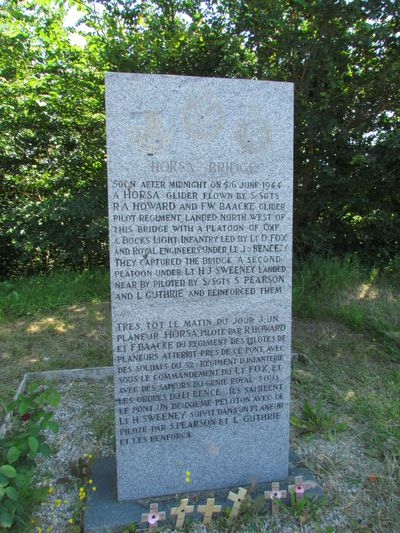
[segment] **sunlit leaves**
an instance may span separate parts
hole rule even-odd
[[[2,178],[0,185],[0,271],[5,275],[61,267],[84,267],[107,263],[106,188],[103,79],[105,70],[266,79],[295,82],[295,245],[298,253],[356,251],[365,255],[391,256],[398,249],[400,204],[396,176],[399,139],[393,129],[398,117],[400,55],[395,1],[370,0],[363,2],[300,0],[206,0],[89,0],[64,2],[60,0],[5,0],[0,6],[0,109],[2,132],[0,139],[0,163]],[[71,31],[84,34],[86,44],[82,48],[71,44]],[[64,23],[73,8],[76,22]]]

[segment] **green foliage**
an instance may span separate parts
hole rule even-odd
[[[104,264],[107,256],[106,239],[106,209],[104,157],[104,115],[102,97],[102,76],[76,47],[71,45],[63,21],[68,5],[61,2],[21,2],[10,0],[0,5],[0,27],[2,31],[0,61],[0,92],[3,135],[0,140],[0,165],[3,175],[0,187],[2,209],[0,217],[1,233],[0,253],[2,260],[0,267],[4,274],[45,270],[64,265],[75,267]]]
[[[136,531],[136,525],[137,524],[133,523],[129,525],[128,528],[125,527],[121,529],[119,533],[135,533]]]
[[[104,270],[97,270],[93,269],[79,272],[54,272],[50,274],[33,276],[28,278],[15,278],[0,283],[0,323],[9,320],[14,320],[20,317],[51,310],[63,305],[72,305],[84,302],[94,302],[109,299],[109,274]]]
[[[334,414],[324,411],[321,401],[317,401],[314,408],[308,401],[305,401],[303,406],[302,419],[294,415],[291,415],[290,420],[292,425],[300,430],[300,432],[305,434],[310,433],[320,433],[334,431],[340,431],[346,429],[346,424],[336,423],[335,420]]]
[[[0,4],[0,110],[2,129],[0,141],[0,270],[4,277],[19,273],[30,273],[64,267],[77,269],[106,265],[108,255],[103,85],[104,71],[142,72],[267,79],[295,82],[295,251],[302,256],[310,252],[344,254],[355,251],[363,261],[387,263],[397,253],[400,236],[400,191],[397,180],[400,134],[397,129],[399,92],[398,73],[400,61],[396,4],[391,0],[371,0],[367,2],[332,2],[275,0],[235,1],[166,0],[110,2],[105,0],[31,1],[6,0]],[[69,27],[63,23],[71,7],[78,9],[82,19]],[[73,44],[78,37],[84,40],[84,45]]]
[[[4,528],[10,528],[14,525],[18,525],[28,514],[33,504],[43,496],[43,490],[35,488],[31,485],[33,471],[36,465],[35,459],[38,454],[46,456],[50,454],[51,450],[43,435],[43,430],[58,431],[58,425],[53,419],[53,414],[49,408],[57,406],[60,398],[58,392],[52,387],[33,382],[28,385],[26,394],[21,394],[6,407],[6,413],[10,414],[12,418],[11,430],[0,441],[0,526]]]
[[[342,307],[339,312],[343,321],[349,325],[355,330],[362,330],[365,325],[366,321],[366,310],[357,303],[351,303],[343,306]]]
[[[90,473],[92,460],[94,455],[85,453],[83,457],[79,457],[77,461],[69,464],[71,473],[76,477],[86,481]]]
[[[400,265],[398,255],[394,256],[387,266],[383,268],[370,268],[362,267],[359,260],[351,256],[343,258],[310,255],[306,260],[294,262],[293,291],[293,310],[295,315],[304,318],[331,318],[346,324],[356,331],[363,331],[373,335],[374,340],[380,339],[387,352],[397,361],[400,355],[400,304],[398,296],[398,291],[400,275]]]
[[[383,280],[387,282],[396,289],[400,289],[400,253],[398,253],[388,262],[383,271],[382,276]]]
[[[68,532],[80,532],[86,506],[88,492],[98,489],[93,485],[93,481],[89,479],[93,456],[94,455],[86,453],[75,462],[70,463],[70,470],[72,475],[80,480],[80,486],[78,496],[70,509],[70,515],[69,524],[74,523],[73,527],[69,526]]]
[[[283,510],[292,515],[298,520],[301,526],[306,523],[312,521],[318,521],[318,515],[320,510],[325,504],[327,499],[326,496],[314,497],[310,497],[306,494],[301,498],[297,500],[295,492],[290,492],[290,505],[287,505],[282,502],[278,502],[281,504]]]
[[[363,272],[357,259],[352,256],[348,256],[344,258],[319,256],[312,253],[306,260],[295,262],[294,267],[293,290],[293,312],[303,317],[312,317],[317,314],[320,315],[324,303],[331,302],[333,297],[344,290],[352,288],[362,281],[363,277]]]
[[[365,432],[364,437],[368,446],[368,454],[374,457],[383,458],[398,464],[400,457],[400,369],[389,370],[385,376],[379,377],[378,385],[380,388],[380,394],[378,395],[368,391],[362,396],[356,398],[355,403],[359,418],[369,425],[368,431]]]

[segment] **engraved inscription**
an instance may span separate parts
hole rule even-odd
[[[120,74],[110,73],[107,94],[109,194],[110,271],[112,309],[118,496],[125,500],[180,492],[184,469],[192,471],[191,491],[250,484],[255,478],[265,481],[287,477],[288,451],[291,326],[292,185],[291,181],[292,91],[290,84],[236,80]],[[125,94],[118,102],[117,89]]]

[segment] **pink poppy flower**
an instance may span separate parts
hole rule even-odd
[[[282,497],[281,491],[273,491],[271,494],[271,499],[281,499]]]
[[[296,485],[295,489],[295,493],[298,495],[303,495],[305,491],[304,487],[301,485]]]
[[[156,525],[160,518],[159,513],[152,513],[148,515],[148,520],[147,520],[150,525]]]

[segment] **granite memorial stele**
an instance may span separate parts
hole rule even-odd
[[[106,99],[113,342],[115,381],[116,452],[119,501],[242,485],[288,479],[291,330],[293,84],[280,82],[159,75],[111,73],[106,75]],[[190,470],[190,484],[185,480]]]

